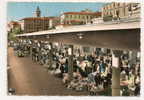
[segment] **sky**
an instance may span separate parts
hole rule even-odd
[[[76,3],[68,2],[8,2],[7,5],[7,18],[8,22],[14,20],[12,21],[17,21],[23,18],[28,17],[33,17],[34,15],[35,9],[36,11],[36,9],[38,5],[41,11],[41,16],[46,16],[44,17],[51,16],[58,16],[62,13],[64,12],[79,11],[83,10],[88,8],[89,9],[95,12],[96,11],[101,11],[101,7],[106,4],[105,3],[91,2],[89,3],[87,2],[78,3],[74,2]]]

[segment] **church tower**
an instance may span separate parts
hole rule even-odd
[[[39,6],[37,6],[36,13],[35,11],[36,17],[41,17],[41,12],[39,8]]]

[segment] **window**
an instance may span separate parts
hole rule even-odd
[[[113,7],[115,8],[115,3],[113,3]]]
[[[74,15],[74,18],[77,19],[78,15]]]
[[[79,14],[79,18],[80,20],[80,16]]]
[[[83,20],[85,18],[84,14],[83,16]]]
[[[81,19],[81,15],[79,15],[79,19]]]
[[[90,19],[94,18],[92,17],[94,16],[90,16]]]
[[[71,15],[71,20],[73,17],[73,15]]]
[[[89,18],[89,16],[85,16],[87,17],[88,20]]]
[[[120,5],[120,3],[118,3],[118,8]]]

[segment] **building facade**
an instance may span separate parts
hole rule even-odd
[[[104,21],[120,20],[122,20],[132,18],[140,18],[140,4],[138,3],[124,3],[120,2],[122,3],[118,3],[112,2],[114,3],[110,3],[106,4],[103,8],[102,6],[102,17]]]
[[[96,24],[103,23],[103,21],[102,17],[98,17],[100,18],[94,18],[90,21],[92,21],[92,24]]]
[[[91,19],[96,18],[101,16],[101,12],[96,12],[86,11],[83,11],[79,12],[67,12],[63,13],[60,17],[61,24],[75,25],[79,25],[91,23]]]
[[[43,17],[44,18],[40,17],[42,18],[30,17],[28,18],[26,18],[22,19],[20,23],[21,23],[21,26],[24,26],[22,28],[24,32],[25,33],[29,33],[38,31],[47,30],[49,27],[49,18]]]
[[[48,30],[54,28],[58,23],[59,25],[59,18],[57,17],[41,17],[41,12],[38,6],[35,13],[35,17],[28,17],[20,20],[19,22],[21,25],[21,29],[22,29],[24,33],[29,33],[39,31]]]
[[[15,21],[12,21],[8,23],[7,26],[7,31],[9,32],[16,28],[20,28],[21,26],[19,22]]]

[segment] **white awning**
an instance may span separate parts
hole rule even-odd
[[[81,32],[94,31],[113,30],[129,29],[135,29],[140,28],[140,22],[129,22],[125,23],[104,23],[92,25],[93,24],[88,25],[84,25],[70,26],[58,29],[48,30],[44,31],[40,31],[31,33],[27,33],[19,35],[15,35],[18,36],[29,36],[40,35],[55,34],[62,33],[66,33]]]

